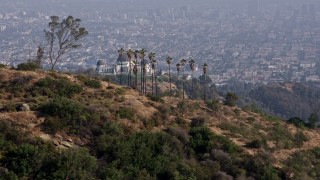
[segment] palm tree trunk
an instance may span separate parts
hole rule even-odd
[[[183,101],[185,99],[184,86],[184,68],[183,70],[182,80],[182,84],[183,88],[182,86],[183,90],[183,97],[182,95]]]
[[[152,70],[152,95],[154,95],[154,70]]]
[[[122,67],[123,68],[122,64],[122,60],[121,62],[120,71],[120,85],[122,85],[122,69],[123,71]]]
[[[178,71],[177,83],[179,84],[179,81],[180,71]],[[178,87],[176,87],[176,96],[178,93]]]
[[[158,97],[158,86],[157,79],[157,75],[155,75],[155,89],[156,97]]]
[[[138,76],[137,78],[138,74],[135,74],[135,87],[137,90],[138,86]]]
[[[170,64],[169,65],[169,96],[171,96],[171,77]]]
[[[147,80],[146,73],[146,69],[144,66],[144,94],[148,93],[147,92]]]
[[[206,84],[206,73],[204,76],[204,101],[206,101],[206,87],[207,89]]]
[[[140,92],[143,93],[143,59],[141,62],[141,67],[140,76],[141,76],[140,80],[140,84],[141,88],[140,86]]]
[[[129,64],[130,62],[129,66],[130,70],[129,71],[129,79],[130,83],[129,83],[131,87],[132,85],[132,68],[131,59],[130,61]]]
[[[192,93],[192,98],[195,98],[194,87],[194,80],[193,79],[194,73],[193,69],[192,71],[192,77],[191,78],[192,86],[191,90],[192,88],[192,92],[191,95]]]
[[[183,101],[185,99],[184,88],[184,78],[182,78],[182,88],[183,91],[182,94],[183,92],[182,96]]]
[[[128,78],[128,86],[131,87],[131,82],[130,80],[131,76],[130,78],[131,74],[131,61],[129,61],[129,65]]]

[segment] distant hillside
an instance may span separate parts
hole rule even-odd
[[[305,120],[307,120],[311,113],[319,113],[320,101],[320,90],[316,87],[312,87],[304,85],[297,83],[283,83],[285,84],[271,85],[261,86],[252,90],[249,94],[249,97],[256,101],[262,108],[269,112],[288,119],[292,117],[299,117]]]
[[[143,96],[132,88],[121,86],[85,76],[53,72],[37,71],[19,71],[0,68],[0,177],[4,179],[234,179],[320,179],[320,173],[320,130],[293,125],[274,117],[252,109],[226,106],[218,101],[184,100],[174,97],[166,97]]]

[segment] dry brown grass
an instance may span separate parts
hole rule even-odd
[[[133,110],[138,119],[137,121],[125,119],[121,119],[120,123],[134,130],[138,131],[146,128],[142,121],[150,119],[158,110],[160,106],[165,106],[177,110],[177,106],[181,99],[173,97],[164,97],[164,104],[157,102],[150,101],[147,97],[140,95],[139,92],[129,88],[125,88],[124,94],[118,95],[113,94],[112,98],[108,98],[102,94],[115,93],[117,88],[123,87],[110,83],[114,89],[107,89],[109,82],[102,82],[102,87],[98,89],[88,88],[84,88],[84,92],[78,95],[77,98],[85,100],[88,106],[95,107],[101,112],[108,112],[108,118],[112,118],[116,119],[113,113],[120,107],[128,107]],[[246,143],[253,141],[247,136],[230,132],[230,131],[219,128],[219,124],[224,123],[240,127],[245,131],[251,128],[255,128],[257,136],[268,136],[276,122],[267,120],[260,115],[249,111],[243,111],[236,107],[223,106],[218,112],[214,112],[206,107],[202,101],[193,101],[186,99],[186,104],[191,107],[198,106],[191,111],[183,112],[183,118],[187,124],[181,126],[187,128],[193,117],[204,117],[211,130],[216,134],[225,136],[229,138],[236,144],[241,147],[247,153],[253,155],[257,153],[260,149],[250,149],[245,147]],[[38,116],[36,112],[31,111],[29,112],[10,112],[0,113],[0,120],[9,120],[20,125],[26,130],[31,132],[33,136],[39,137],[49,141],[53,141],[62,146],[63,142],[68,142],[74,145],[85,145],[90,143],[90,139],[81,139],[76,136],[69,136],[61,131],[55,135],[50,135],[43,132],[40,127],[44,119]],[[273,150],[272,155],[276,160],[275,166],[282,167],[281,163],[288,158],[294,153],[298,151],[311,149],[315,147],[320,147],[320,130],[313,130],[305,129],[301,130],[309,139],[299,148]],[[67,78],[72,82],[77,83],[81,83],[74,75],[65,74],[39,71],[33,72],[27,72],[4,69],[0,69],[0,82],[5,82],[23,76],[33,76],[32,83],[47,76],[55,77],[62,76]],[[280,126],[287,128],[291,134],[295,134],[298,130],[295,126],[280,121]],[[168,124],[176,123],[177,113],[168,114]],[[160,131],[166,128],[167,124],[162,124],[152,128],[151,131]],[[7,98],[10,94],[4,94],[0,99],[0,103],[4,104],[9,101]],[[273,148],[277,145],[272,141],[267,141],[268,148]],[[25,99],[21,98],[16,98],[10,101],[23,103]],[[168,83],[159,86],[164,90],[169,87]]]

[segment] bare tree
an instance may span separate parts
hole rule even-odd
[[[48,43],[48,50],[47,50],[50,66],[51,64],[51,70],[53,70],[56,64],[60,61],[62,56],[67,53],[71,51],[80,47],[82,45],[77,42],[80,40],[87,35],[88,35],[88,31],[84,28],[79,26],[81,21],[80,19],[75,19],[71,16],[69,16],[65,19],[64,19],[60,22],[58,16],[51,16],[51,20],[48,25],[49,29],[48,30],[44,30],[47,43]]]

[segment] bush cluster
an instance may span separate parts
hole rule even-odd
[[[47,77],[40,80],[36,83],[32,92],[35,96],[39,94],[51,97],[58,96],[67,97],[71,97],[76,94],[80,93],[82,91],[82,87],[81,86],[70,82],[68,79],[64,78],[53,79],[49,77]]]
[[[92,88],[101,88],[102,86],[100,81],[99,80],[89,79],[85,81],[84,80],[84,85]]]
[[[125,118],[131,120],[133,118],[134,114],[133,110],[128,108],[123,107],[121,108],[117,111],[117,115],[119,115],[119,117],[124,119]]]
[[[92,79],[91,79],[88,77],[84,75],[80,75],[76,77],[78,78],[77,79],[82,82],[83,82],[85,86],[93,88],[100,88],[102,87],[101,82],[100,80]]]
[[[6,65],[0,63],[0,69],[3,68],[7,67],[6,66]]]
[[[147,94],[147,98],[152,101],[163,103],[164,103],[164,101],[161,97],[150,94]]]
[[[30,71],[34,71],[38,69],[40,69],[39,65],[36,64],[32,62],[28,62],[26,63],[22,63],[17,66],[17,70]]]
[[[82,131],[90,122],[90,114],[83,105],[75,101],[62,97],[58,97],[51,100],[47,103],[40,106],[39,111],[46,116],[44,124],[44,129],[51,133],[55,133],[58,131],[63,129],[76,134],[85,133]]]
[[[284,164],[286,165],[284,169],[287,173],[288,174],[292,174],[294,175],[293,179],[320,179],[320,170],[319,172],[320,164],[320,148],[316,146],[316,148],[310,150],[302,151],[298,151],[297,153],[293,154],[291,158],[287,159],[285,163]]]

